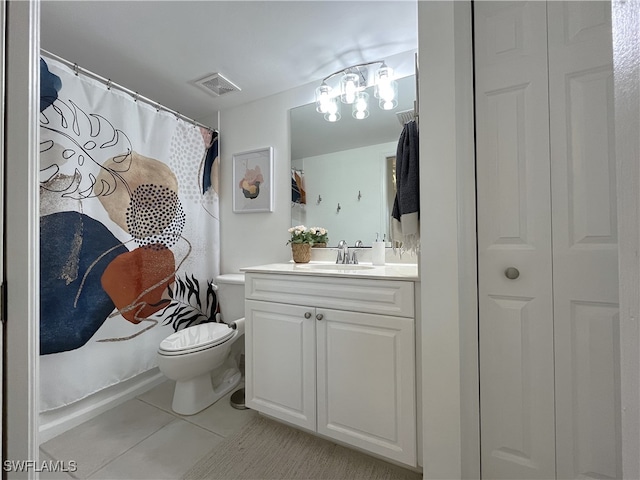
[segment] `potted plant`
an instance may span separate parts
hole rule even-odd
[[[328,233],[326,229],[322,227],[310,227],[309,229],[311,233],[312,247],[326,247],[328,242]]]
[[[311,230],[303,225],[300,225],[287,229],[291,236],[287,244],[291,244],[292,252],[292,256],[295,263],[308,263],[311,258],[311,246],[313,242]]]

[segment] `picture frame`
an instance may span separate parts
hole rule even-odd
[[[273,212],[273,147],[267,147],[239,153],[232,155],[233,181],[233,213]]]

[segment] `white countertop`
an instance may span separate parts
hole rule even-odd
[[[311,261],[313,262],[297,264],[293,262],[262,265],[242,268],[240,270],[244,272],[281,274],[342,277],[399,280],[419,281],[417,264],[387,264],[383,266],[374,266],[369,263],[362,263],[355,265],[350,265],[336,264],[332,262],[325,262]]]

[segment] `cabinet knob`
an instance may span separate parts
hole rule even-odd
[[[323,314],[320,313],[316,315],[316,319],[318,320],[322,320],[323,318]]]
[[[305,312],[304,315],[305,318],[308,319],[310,318],[312,314],[309,312]]]
[[[505,270],[505,276],[509,279],[513,280],[518,278],[519,276],[519,270],[514,267],[510,267]]]

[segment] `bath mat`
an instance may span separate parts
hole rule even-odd
[[[222,480],[334,480],[422,480],[421,474],[380,460],[261,416],[256,416],[237,433],[226,439],[196,464],[183,476],[183,480],[199,480],[203,479]]]

